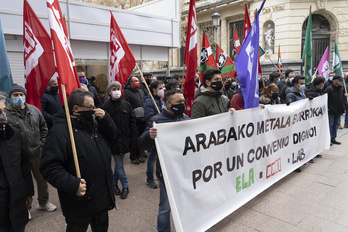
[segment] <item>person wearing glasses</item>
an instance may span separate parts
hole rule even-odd
[[[42,156],[40,170],[44,178],[53,186],[57,188],[63,214],[65,217],[67,225],[66,231],[86,231],[90,223],[92,231],[107,231],[108,227],[108,211],[115,208],[115,199],[113,187],[113,176],[111,168],[111,151],[109,145],[116,139],[118,129],[109,115],[104,110],[94,107],[93,95],[89,92],[81,89],[75,89],[70,95],[68,101],[70,115],[81,176],[81,178],[77,177],[74,162],[71,142],[64,110],[54,115],[53,126],[47,137]]]

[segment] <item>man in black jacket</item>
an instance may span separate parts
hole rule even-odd
[[[108,143],[116,138],[117,129],[116,126],[110,117],[104,110],[94,107],[93,95],[89,92],[81,89],[76,89],[71,94],[68,101],[75,141],[80,171],[82,179],[77,177],[72,153],[72,146],[70,140],[65,112],[63,110],[56,114],[54,120],[54,125],[48,135],[43,151],[41,162],[40,170],[44,178],[53,186],[58,190],[61,207],[67,223],[67,231],[86,231],[90,223],[93,231],[107,231],[108,227],[108,210],[115,208],[115,199],[112,185],[111,152]]]
[[[20,132],[15,128],[11,126],[7,123],[7,118],[5,112],[5,96],[0,94],[0,172],[0,231],[24,231],[25,226],[28,221],[28,211],[31,207],[32,197],[34,194],[34,189],[28,159],[28,157],[23,148],[22,140]]]
[[[110,143],[111,150],[115,161],[115,166],[113,178],[114,191],[116,195],[120,195],[121,199],[127,198],[129,191],[128,180],[124,169],[123,160],[126,153],[131,151],[136,152],[137,146],[137,140],[138,136],[137,132],[135,115],[130,103],[122,99],[121,98],[121,84],[117,81],[110,83],[107,87],[107,94],[111,97],[102,107],[110,116],[115,123],[118,129],[117,139]],[[120,180],[122,187],[122,193],[118,186],[118,181]]]
[[[153,122],[160,123],[173,122],[186,120],[191,119],[184,113],[185,109],[185,100],[181,90],[174,89],[167,92],[166,93],[163,100],[164,100],[166,107],[162,112],[154,116],[148,121],[146,129],[143,134],[139,137],[138,142],[138,146],[142,149],[151,149],[155,152],[157,157],[156,168],[156,174],[159,179],[160,195],[160,200],[158,213],[157,226],[157,231],[170,231],[170,211],[171,211],[168,198],[167,193],[165,189],[164,182],[160,165],[157,154],[157,151],[155,147],[154,140],[157,136],[157,128],[153,128]]]
[[[321,76],[318,76],[311,82],[307,84],[306,85],[305,94],[307,98],[312,99],[316,97],[320,96],[324,94],[324,89],[323,89],[325,81],[325,78]]]
[[[341,143],[336,140],[338,127],[340,124],[341,116],[345,111],[346,106],[347,102],[347,98],[348,94],[345,93],[343,87],[343,79],[341,76],[337,75],[333,77],[333,79],[332,84],[326,88],[325,87],[324,93],[328,93],[328,108],[329,122],[331,141],[331,145],[334,144],[340,145]]]
[[[42,176],[39,170],[40,166],[40,161],[42,153],[42,149],[48,132],[47,126],[44,118],[39,109],[35,106],[26,103],[26,91],[23,87],[16,84],[13,84],[9,92],[9,96],[12,102],[6,106],[6,113],[9,124],[19,130],[22,136],[24,147],[29,157],[29,162],[32,172],[37,184],[38,202],[37,209],[42,210],[46,210],[50,212],[56,210],[56,206],[49,202],[48,184]]]
[[[130,103],[134,111],[136,119],[136,124],[138,132],[138,136],[142,134],[146,127],[145,117],[144,112],[144,108],[145,96],[144,92],[140,87],[139,79],[135,76],[131,76],[127,81],[127,82],[124,87],[124,96],[123,94],[124,99]],[[145,161],[141,156],[142,154],[145,158],[144,151],[137,150],[135,151],[131,151],[130,154],[130,158],[132,163],[135,164],[145,163]]]
[[[58,84],[57,80],[54,76],[49,82],[47,86],[43,95],[40,100],[41,101],[41,105],[42,113],[44,117],[49,131],[52,128],[53,124],[53,115],[58,112],[60,111],[61,107],[60,99],[58,91]]]

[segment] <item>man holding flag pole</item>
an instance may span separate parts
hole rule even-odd
[[[58,74],[64,100],[64,109],[55,115],[53,127],[47,137],[43,150],[40,167],[41,174],[51,185],[57,188],[62,210],[67,226],[66,231],[86,231],[90,223],[92,231],[108,231],[108,210],[115,208],[115,199],[112,182],[111,155],[109,144],[116,140],[117,129],[115,124],[110,117],[104,110],[94,107],[93,95],[87,91],[80,89],[77,80],[76,71],[65,24],[62,15],[58,0],[47,0],[47,4],[52,37],[55,53]],[[67,102],[66,91],[69,97]]]

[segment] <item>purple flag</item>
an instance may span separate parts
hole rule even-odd
[[[328,80],[330,71],[329,66],[329,54],[328,47],[327,47],[318,66],[318,70],[319,76],[323,76],[326,80]]]
[[[258,64],[259,42],[259,14],[261,11],[266,0],[263,0],[262,4],[256,15],[253,23],[251,28],[244,41],[235,61],[235,65],[237,70],[238,80],[240,85],[244,100],[244,107],[245,109],[257,107],[259,106],[259,101],[258,78]]]

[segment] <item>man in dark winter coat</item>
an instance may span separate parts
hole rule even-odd
[[[150,90],[152,94],[155,104],[153,101],[150,95],[146,96],[146,99],[144,105],[145,118],[146,122],[151,118],[156,115],[160,112],[162,111],[162,107],[164,103],[162,99],[160,98],[164,96],[164,86],[163,82],[159,81],[153,81],[150,85]],[[157,157],[156,158],[156,153],[153,149],[149,149],[149,156],[147,164],[147,170],[146,172],[147,178],[146,182],[149,187],[155,189],[158,187],[154,180],[154,173],[153,175],[154,168],[154,164]]]
[[[42,113],[44,117],[49,131],[52,128],[53,124],[53,115],[58,112],[60,111],[61,107],[60,99],[58,91],[58,84],[57,80],[54,76],[49,82],[47,86],[43,95],[40,100],[41,101],[41,105]]]
[[[136,152],[137,146],[137,140],[138,136],[137,132],[135,115],[130,103],[122,99],[121,98],[121,90],[122,88],[119,82],[116,81],[111,83],[107,86],[107,94],[111,97],[102,107],[110,116],[115,123],[118,129],[117,140],[110,142],[111,149],[115,162],[115,166],[113,178],[114,191],[116,195],[120,195],[121,199],[127,198],[129,191],[128,180],[124,168],[123,162],[124,156],[127,152],[131,151]],[[118,186],[118,180],[120,180],[122,187],[122,193]]]
[[[143,134],[139,137],[138,142],[138,146],[142,149],[153,149],[157,156],[157,149],[156,151],[154,140],[157,136],[157,128],[153,128],[153,122],[160,123],[173,122],[187,120],[191,118],[184,114],[185,108],[185,100],[183,95],[180,90],[175,89],[167,92],[166,93],[163,100],[164,100],[167,109],[163,109],[161,113],[157,114],[148,121],[146,129]],[[157,225],[157,229],[159,232],[163,231],[170,231],[170,207],[169,202],[164,184],[164,182],[158,158],[157,159],[156,174],[159,179],[160,194],[160,198],[158,214]]]
[[[145,95],[142,89],[138,89],[140,88],[139,78],[132,76],[134,77],[130,77],[124,87],[124,99],[130,103],[134,111],[136,119],[136,123],[138,132],[138,135],[141,135],[145,129],[146,128],[146,124],[144,116],[144,108]],[[137,150],[136,152],[131,151],[130,156],[131,162],[134,164],[138,164],[143,163],[146,161],[140,156],[146,154],[138,149]]]
[[[116,138],[117,129],[116,126],[110,117],[104,110],[94,107],[93,95],[89,92],[81,89],[76,89],[71,94],[68,101],[80,170],[81,178],[76,177],[76,173],[66,118],[64,110],[55,115],[54,121],[54,125],[49,133],[43,151],[40,169],[42,174],[47,181],[57,189],[63,214],[65,217],[67,225],[67,231],[86,231],[90,223],[93,231],[107,231],[108,227],[108,210],[115,208],[115,199],[112,184],[111,153],[107,138],[111,141]]]
[[[311,82],[306,85],[305,94],[307,98],[312,99],[316,97],[320,96],[324,94],[324,88],[323,90],[325,79],[324,77],[318,76]]]
[[[5,103],[6,97],[0,94],[0,172],[0,231],[24,231],[25,226],[28,221],[28,211],[31,207],[32,197],[34,194],[34,189],[27,155],[23,149],[21,135],[18,130],[7,123],[7,118],[5,112]]]
[[[48,132],[47,126],[44,118],[39,109],[32,105],[26,103],[26,90],[21,86],[14,84],[9,91],[9,95],[12,103],[7,105],[6,112],[8,123],[19,130],[22,136],[24,147],[29,157],[30,166],[34,177],[37,183],[38,201],[37,209],[51,211],[56,210],[56,206],[49,202],[49,195],[47,182],[45,180],[42,176],[39,170],[40,166],[40,161],[42,153],[42,149]]]
[[[285,82],[281,89],[280,87],[279,89],[280,93],[279,94],[280,100],[281,98],[281,103],[285,103],[285,99],[286,95],[285,93],[287,89],[293,86],[292,82],[294,78],[296,75],[294,71],[290,69],[287,69],[285,73]]]
[[[345,110],[347,102],[347,98],[348,94],[345,93],[343,87],[343,79],[341,76],[337,75],[333,77],[333,79],[332,84],[325,89],[324,92],[328,94],[328,104],[329,124],[330,130],[331,144],[335,144],[340,145],[341,143],[336,140],[338,127],[340,124],[341,119],[341,115],[345,112]]]
[[[150,86],[150,84],[151,84],[153,80],[152,79],[152,74],[150,73],[144,73],[143,76],[147,85]],[[143,79],[140,84],[140,89],[142,89],[146,97],[147,95],[148,97],[149,93],[148,90],[144,82],[143,83]],[[141,77],[139,77],[139,80],[141,80]]]
[[[87,84],[88,89],[94,96],[94,98],[95,106],[99,108],[102,105],[101,102],[99,95],[99,91],[96,85],[95,84],[95,77],[93,76],[89,77],[88,78],[88,86]]]

